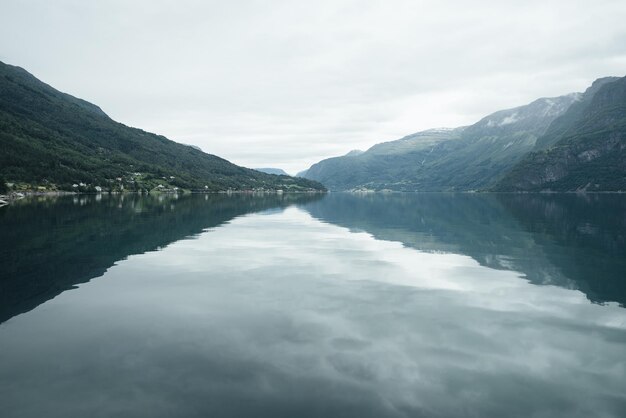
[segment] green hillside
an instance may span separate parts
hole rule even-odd
[[[452,129],[437,129],[420,132],[401,139],[376,145],[365,152],[327,159],[316,164],[302,174],[304,177],[322,182],[331,190],[350,190],[443,191],[481,190],[492,186],[527,153],[534,148],[537,140],[548,128],[553,120],[564,113],[578,99],[578,95],[573,94],[559,97],[539,99],[525,106],[499,111],[487,116],[471,126]]]
[[[150,190],[156,187],[210,191],[255,189],[295,191],[324,191],[322,184],[305,179],[272,175],[237,166],[224,159],[203,152],[193,147],[177,143],[162,136],[126,126],[111,119],[97,106],[56,90],[40,81],[23,69],[0,62],[0,177],[24,187],[67,190],[92,191],[98,186],[105,190]]]
[[[423,180],[428,168],[423,162],[433,160],[455,148],[455,143],[460,137],[458,131],[445,131],[426,131],[411,135],[399,140],[378,144],[363,153],[350,153],[344,156],[327,159],[314,165],[301,175],[307,178],[319,181],[325,185],[331,190],[346,190],[365,189],[378,190],[389,189],[401,191],[410,191],[423,188]]]
[[[555,122],[540,140],[536,150],[528,155],[516,166],[493,188],[497,191],[626,191],[626,77],[617,79],[613,78],[599,80],[600,84],[595,83],[585,94],[585,99],[571,109]]]

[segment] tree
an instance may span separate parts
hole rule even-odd
[[[8,187],[4,178],[0,174],[0,194],[3,194],[8,192]]]

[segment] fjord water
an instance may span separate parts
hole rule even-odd
[[[84,196],[24,200],[0,209],[0,407],[3,416],[16,417],[329,416],[355,417],[472,416],[626,416],[626,195],[332,194],[328,195],[226,196]]]

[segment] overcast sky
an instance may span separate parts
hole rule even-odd
[[[109,1],[61,0],[0,0],[0,61],[21,66],[54,87],[97,104],[113,118],[120,122],[164,135],[176,141],[200,146],[203,150],[249,167],[280,167],[293,174],[322,159],[429,128],[466,125],[495,110],[517,106],[543,96],[555,96],[583,89],[601,75],[626,75],[626,0],[484,1],[243,1],[123,0]]]

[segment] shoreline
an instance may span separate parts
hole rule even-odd
[[[30,197],[48,197],[71,196],[87,196],[110,195],[148,195],[152,196],[165,195],[181,195],[196,194],[200,195],[211,194],[249,194],[266,195],[270,194],[274,195],[293,194],[325,194],[329,191],[315,190],[292,191],[276,190],[239,190],[217,191],[163,191],[144,193],[135,191],[93,192],[59,191],[31,191],[25,190],[20,192],[13,191],[7,194],[0,194],[0,202],[0,206],[19,200]]]
[[[134,191],[112,192],[85,192],[63,191],[29,191],[11,192],[7,194],[0,194],[0,208],[18,200],[34,197],[90,196],[107,195],[148,195],[152,196],[165,195],[185,195],[192,194],[201,195],[222,194],[231,195],[235,194],[264,195],[301,194],[320,194],[341,193],[361,195],[374,194],[470,194],[488,195],[491,194],[497,195],[501,194],[524,195],[547,195],[568,194],[581,195],[579,196],[604,194],[617,195],[626,194],[626,191],[535,191],[531,192],[525,191],[439,191],[333,191],[273,191],[267,190],[263,191],[245,190],[231,191],[201,191],[157,192],[143,193]]]

